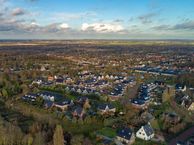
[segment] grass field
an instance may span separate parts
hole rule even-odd
[[[116,131],[114,129],[106,127],[107,128],[100,129],[102,130],[97,131],[98,134],[108,137],[113,138],[116,136]]]

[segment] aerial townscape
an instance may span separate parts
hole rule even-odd
[[[15,41],[1,42],[0,56],[1,60],[0,64],[1,72],[0,80],[1,110],[1,135],[0,140],[3,145],[11,141],[20,144],[53,144],[53,135],[58,140],[61,129],[64,144],[124,144],[132,144],[161,145],[169,143],[174,144],[178,142],[193,142],[194,127],[193,129],[194,109],[194,50],[193,41],[185,42],[182,46],[179,41],[110,41],[82,40],[74,41],[19,41],[20,45],[14,45]]]
[[[90,0],[78,1],[74,0],[68,1],[58,0],[54,1],[44,0],[0,0],[0,145],[194,145],[194,21],[193,0],[138,0]]]

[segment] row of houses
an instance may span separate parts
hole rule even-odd
[[[177,76],[177,75],[185,73],[185,71],[178,69],[163,69],[159,67],[149,67],[145,66],[143,67],[139,67],[131,69],[137,72],[144,73],[148,73],[156,75],[172,76]]]
[[[36,79],[32,82],[32,84],[36,84],[44,86],[55,85],[64,85],[72,83],[73,81],[70,77],[66,76],[49,76],[46,78],[41,77]]]
[[[36,102],[38,97],[41,97],[44,101],[44,107],[47,109],[52,108],[54,107],[59,109],[62,111],[70,111],[73,115],[75,117],[84,118],[82,117],[86,114],[86,110],[90,108],[90,102],[88,98],[84,96],[77,97],[75,100],[73,100],[66,98],[61,95],[60,94],[51,92],[43,91],[44,92],[33,93],[29,93],[23,96],[22,99],[25,101],[32,103]],[[114,115],[116,111],[116,107],[109,103],[99,103],[97,106],[97,113],[101,115]],[[86,107],[87,105],[87,109]]]
[[[137,97],[131,100],[132,105],[136,107],[137,108],[141,108],[145,109],[147,106],[147,105],[149,102],[152,96],[152,92],[155,88],[156,90],[157,85],[153,83],[149,83],[151,84],[144,84],[140,85],[138,95]]]
[[[102,80],[118,80],[127,79],[127,74],[120,74],[116,75],[110,74],[102,74],[96,75],[91,72],[86,72],[88,73],[78,73],[80,81],[81,80],[85,79],[85,80],[89,78],[93,78],[97,81]]]
[[[85,85],[83,88],[84,85],[80,85],[80,82],[79,84],[66,86],[65,90],[68,92],[77,92],[77,93],[85,95],[90,94],[94,94],[98,95],[102,94],[106,95],[110,97],[110,100],[117,100],[123,95],[126,88],[129,84],[131,87],[134,86],[136,83],[137,82],[133,79],[129,79],[131,80],[121,80],[123,81],[119,83],[115,83],[115,84],[111,86],[108,82],[107,80],[101,80],[93,84],[90,82],[91,83],[89,87],[89,85]],[[108,92],[104,91],[104,89],[102,89],[107,87],[113,87],[111,88],[113,89]]]
[[[55,85],[62,85],[66,86],[65,89],[68,92],[75,92],[84,95],[92,94],[101,95],[101,94],[104,95],[108,96],[110,100],[114,101],[117,100],[122,97],[124,93],[127,86],[133,87],[136,83],[135,79],[136,78],[127,76],[127,74],[119,75],[95,75],[90,72],[84,73],[79,73],[79,80],[76,81],[66,75],[64,76],[48,76],[48,79],[46,80],[42,78],[39,78],[33,81],[32,84],[37,84],[40,86],[45,86],[47,87]]]
[[[122,85],[128,84],[133,85],[133,84],[135,81],[129,77],[125,76],[114,76],[112,75],[108,76],[110,75],[105,76],[101,75],[93,75],[89,74],[91,75],[81,76],[79,80],[75,83],[76,85],[85,87],[92,88],[98,90],[100,90],[107,87],[114,87],[114,85],[119,84],[124,84]]]
[[[89,94],[93,94],[100,95],[100,93],[93,89],[87,88],[76,86],[66,86],[65,91],[70,92],[76,92],[80,94],[86,95]]]

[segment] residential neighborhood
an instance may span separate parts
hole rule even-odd
[[[23,142],[28,141],[33,137],[32,145],[40,145],[33,143],[42,138],[45,145],[53,145],[53,135],[57,128],[61,128],[62,134],[63,144],[68,145],[110,145],[114,144],[119,145],[157,145],[165,145],[192,144],[194,131],[193,127],[194,103],[194,85],[193,80],[194,68],[193,64],[194,60],[194,53],[193,48],[188,48],[187,52],[181,49],[178,44],[176,51],[172,51],[170,41],[158,51],[151,49],[152,45],[158,45],[159,42],[149,42],[150,46],[145,49],[144,41],[137,45],[132,45],[133,41],[128,44],[117,44],[123,51],[117,50],[111,41],[102,41],[105,45],[100,45],[98,41],[82,41],[78,42],[74,41],[63,41],[50,43],[42,41],[44,48],[39,45],[30,47],[37,48],[35,56],[29,47],[26,55],[19,46],[14,46],[0,50],[2,53],[0,58],[7,63],[0,62],[1,73],[0,82],[1,110],[0,117],[8,126],[13,124],[17,129],[18,138],[23,138]],[[13,48],[19,51],[14,55],[10,54]],[[60,50],[67,45],[72,50]],[[52,51],[48,50],[57,46],[62,47]],[[83,51],[76,51],[79,47]],[[136,50],[131,49],[131,44]],[[164,52],[171,51],[171,54]],[[107,49],[107,44],[111,48]],[[101,48],[103,52],[99,51]]]

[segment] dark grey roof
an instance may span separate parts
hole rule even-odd
[[[44,92],[40,92],[36,94],[41,96],[45,95],[46,96],[53,96],[56,100],[56,98],[59,99],[63,98],[64,97],[60,94],[52,92],[46,91],[42,91]]]
[[[63,83],[64,81],[64,79],[59,78],[55,80],[57,81],[55,82],[59,83]]]
[[[130,140],[132,135],[132,130],[129,128],[122,128],[124,129],[120,129],[117,133],[117,137],[118,136],[125,139]]]
[[[53,103],[54,102],[46,100],[44,103],[44,106],[48,108],[52,107]]]
[[[131,103],[138,105],[144,105],[145,103],[145,101],[141,99],[137,98],[133,98],[135,99],[132,99]]]
[[[50,86],[54,83],[51,81],[45,81],[41,83],[43,84],[41,85],[46,86]]]
[[[60,101],[55,103],[55,104],[63,106],[61,105],[70,105],[72,101],[69,99],[64,99]]]
[[[76,107],[74,111],[80,116],[82,114],[83,110],[83,108],[79,106],[77,107]]]
[[[38,95],[33,93],[29,93],[25,95],[21,98],[26,101],[30,101],[34,102],[38,96],[36,96]]]
[[[88,98],[84,96],[81,96],[77,98],[77,101],[81,103],[85,103],[88,99]]]
[[[185,85],[181,84],[176,84],[175,87],[177,90],[184,89]]]
[[[153,134],[154,132],[154,131],[150,124],[146,124],[148,125],[143,126],[143,128],[147,136],[149,136]]]
[[[111,104],[105,103],[107,104],[100,104],[98,107],[98,109],[103,110],[105,110],[108,105],[109,110],[110,109],[116,108]]]

